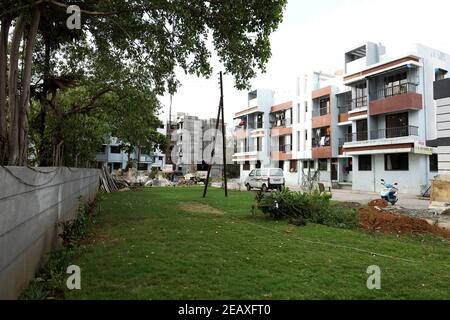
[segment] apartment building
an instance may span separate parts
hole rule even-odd
[[[267,89],[258,89],[248,93],[248,98],[246,106],[236,113],[234,119],[235,128],[236,150],[232,157],[233,161],[240,165],[240,179],[242,183],[252,169],[271,166],[270,153],[271,155],[271,138],[269,134],[271,128],[270,119],[270,115],[271,109],[274,103],[274,91]]]
[[[110,143],[102,145],[100,149],[96,155],[96,161],[99,168],[105,163],[109,166],[110,171],[113,175],[117,173],[118,170],[124,170],[127,166],[129,160],[138,160],[138,154],[135,150],[130,156],[128,153],[121,149],[120,145],[120,141],[117,140],[117,138],[111,138]],[[149,172],[151,167],[154,162],[154,157],[150,155],[141,153],[138,164],[138,170],[140,171]]]
[[[342,154],[353,158],[353,190],[376,191],[381,190],[380,179],[399,183],[401,192],[415,194],[419,194],[425,189],[436,174],[436,156],[433,156],[433,149],[426,142],[437,138],[436,108],[433,98],[433,83],[440,73],[450,69],[450,56],[446,54],[422,45],[415,45],[398,56],[390,56],[382,45],[367,43],[345,53],[345,74],[343,78],[343,84],[351,89],[351,103],[340,109],[340,126],[345,119],[348,124],[348,132],[345,136],[342,146]]]
[[[207,164],[213,161],[213,165],[211,173],[211,177],[217,177],[221,175],[223,167],[222,162],[222,147],[223,143],[221,134],[222,130],[222,126],[219,122],[219,128],[216,132],[216,119],[201,119],[197,116],[193,116],[186,113],[177,113],[173,121],[174,125],[176,129],[172,130],[171,137],[172,145],[171,160],[175,167],[174,169],[185,174],[197,170],[207,170]],[[215,154],[214,159],[211,159],[211,152],[215,144]]]
[[[344,53],[344,71],[329,75],[317,72],[299,77],[295,92],[290,99],[279,101],[273,91],[260,89],[249,93],[248,107],[235,115],[241,126],[237,126],[236,134],[239,149],[232,159],[242,165],[241,181],[251,169],[261,166],[276,166],[284,169],[288,185],[300,185],[303,177],[311,169],[326,186],[336,188],[350,188],[354,190],[378,192],[381,188],[380,179],[399,183],[402,193],[419,194],[426,189],[437,172],[437,151],[430,142],[448,133],[447,124],[448,101],[446,96],[439,97],[435,105],[433,94],[433,84],[435,80],[441,80],[450,68],[450,55],[421,45],[415,45],[398,55],[391,55],[383,45],[367,42]],[[441,86],[449,85],[443,82]]]
[[[440,175],[446,175],[450,176],[450,78],[444,78],[449,74],[444,70],[439,70],[436,76],[436,80],[434,84],[434,96],[436,107],[436,115],[437,137],[436,139],[428,142],[429,145],[437,148],[435,163],[437,162],[437,168]]]

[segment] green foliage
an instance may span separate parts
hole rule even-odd
[[[258,208],[264,213],[269,215],[276,220],[287,218],[296,220],[301,224],[307,221],[314,223],[335,227],[344,228],[357,228],[356,210],[334,207],[332,207],[330,202],[331,196],[329,193],[320,193],[317,191],[311,193],[295,192],[291,191],[287,188],[282,189],[284,190],[263,194],[257,197]]]
[[[68,248],[72,248],[78,245],[80,240],[86,235],[88,226],[90,221],[92,221],[92,216],[89,215],[87,211],[89,206],[83,202],[81,197],[79,203],[78,212],[76,218],[72,220],[64,221],[57,224],[62,230],[61,234],[59,235],[63,242],[64,247]]]

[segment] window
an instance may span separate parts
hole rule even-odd
[[[301,106],[299,102],[297,105],[297,123],[300,123],[301,122],[301,118],[300,114],[301,110]]]
[[[408,153],[401,153],[397,154],[385,154],[385,170],[388,171],[408,171],[409,169],[409,158]]]
[[[110,152],[113,154],[120,154],[121,152],[120,147],[118,146],[111,146],[110,148]]]
[[[163,157],[161,155],[159,158],[159,161],[163,161]]]
[[[438,154],[433,154],[429,156],[430,167],[430,171],[433,172],[437,172],[438,170]]]
[[[308,169],[308,163],[310,162],[306,161],[303,161],[303,169]]]
[[[322,116],[328,114],[330,111],[330,99],[328,96],[327,98],[323,98],[319,100],[319,108],[320,108],[319,112],[320,116]]]
[[[296,173],[297,171],[297,163],[299,163],[295,160],[291,160],[290,163],[290,172],[292,173]]]
[[[278,165],[279,169],[282,169],[283,171],[284,167],[284,161],[279,161],[279,167]]]
[[[409,125],[408,116],[408,112],[404,112],[406,113],[402,113],[390,115],[386,115],[386,138],[391,138],[407,136],[409,135],[409,130],[408,123]],[[382,136],[379,138],[383,138]]]
[[[315,169],[315,165],[314,160],[310,160],[309,163],[309,168],[314,170]]]
[[[408,91],[407,80],[407,72],[403,72],[398,74],[386,77],[385,78],[384,95],[385,97],[389,97],[405,93]]]
[[[308,111],[308,101],[305,101],[305,113],[309,112]]]
[[[309,140],[308,139],[308,130],[305,130],[305,141]]]
[[[300,151],[301,151],[301,133],[299,130],[297,133],[297,150]]]
[[[250,163],[247,161],[246,161],[243,166],[243,170],[245,171],[249,171],[250,169]]]
[[[360,155],[358,158],[358,170],[361,171],[371,171],[372,169],[372,159],[371,155]]]
[[[327,166],[328,162],[327,159],[319,159],[318,161],[319,171],[327,171]]]
[[[262,137],[257,137],[257,142],[256,140],[257,144],[257,150],[258,152],[262,151]]]

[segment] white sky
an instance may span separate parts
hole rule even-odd
[[[278,91],[294,90],[295,76],[315,70],[332,72],[343,68],[343,59],[345,51],[367,41],[380,42],[386,46],[388,54],[415,43],[420,43],[450,54],[450,38],[447,33],[450,28],[450,0],[295,0],[288,0],[283,21],[279,28],[271,37],[272,57],[267,66],[267,74],[260,74],[251,82],[252,88],[269,88]],[[218,81],[216,75],[209,79],[186,76],[182,71],[177,74],[183,86],[174,94],[172,112],[184,112],[204,118],[216,117],[219,95]],[[225,119],[228,124],[232,123],[233,114],[247,106],[247,91],[236,91],[232,76],[224,76]],[[160,98],[164,108],[163,120],[167,118],[169,107],[169,95]],[[212,64],[214,74],[223,69],[216,59]]]

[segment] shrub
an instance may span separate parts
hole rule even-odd
[[[355,228],[357,225],[357,219],[355,210],[331,206],[331,194],[327,193],[320,193],[316,191],[309,193],[297,192],[293,192],[286,188],[282,190],[256,196],[257,206],[261,211],[276,220],[288,218],[292,221],[298,221],[300,226],[307,222],[310,222],[334,227],[345,228]]]

